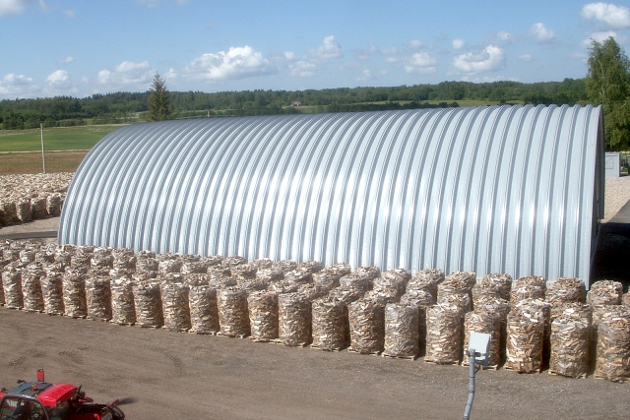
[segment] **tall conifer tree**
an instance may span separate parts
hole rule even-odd
[[[169,97],[164,80],[160,77],[159,73],[156,73],[150,92],[148,100],[148,110],[147,121],[159,121],[171,119],[173,113],[170,104]]]

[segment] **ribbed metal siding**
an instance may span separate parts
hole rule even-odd
[[[589,107],[504,106],[405,111],[211,119],[138,124],[119,129],[102,140],[90,152],[75,175],[62,212],[58,243],[85,244],[206,255],[242,255],[248,258],[319,260],[327,264],[343,261],[355,266],[374,264],[384,270],[401,266],[415,271],[433,266],[447,271],[474,270],[480,275],[492,272],[506,272],[515,277],[534,274],[553,279],[562,276],[578,276],[588,281],[592,249],[603,192],[601,108]]]

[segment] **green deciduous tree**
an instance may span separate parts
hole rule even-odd
[[[596,105],[602,105],[604,110],[604,125],[606,140],[606,149],[611,150],[627,150],[630,146],[630,62],[622,49],[613,38],[610,37],[602,43],[593,40],[590,50],[588,62],[589,68],[586,80],[586,86],[589,100]]]
[[[161,78],[158,73],[156,73],[150,92],[148,100],[148,110],[147,121],[159,121],[171,119],[173,113],[170,104],[168,92],[167,92],[165,83]]]

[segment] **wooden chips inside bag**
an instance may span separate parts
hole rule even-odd
[[[41,265],[38,263],[32,263],[24,270],[22,270],[21,276],[24,310],[32,312],[44,312],[44,304],[40,279],[45,276],[45,272],[41,269]]]
[[[589,354],[590,324],[587,319],[577,316],[560,316],[553,321],[551,325],[551,350],[549,368],[549,373],[564,376],[575,378],[585,378],[589,370]]]
[[[189,300],[191,323],[191,332],[199,334],[214,334],[220,331],[220,327],[217,300],[217,290],[207,284],[201,283],[190,285]]]
[[[475,311],[466,313],[464,317],[464,328],[465,334],[463,351],[469,348],[470,338],[472,332],[486,334],[490,334],[490,343],[488,355],[488,362],[487,367],[496,368],[502,363],[502,356],[504,352],[502,347],[503,345],[501,338],[501,316],[496,312],[492,312],[482,309],[475,309]],[[468,366],[468,356],[463,356],[463,364]]]
[[[346,304],[342,301],[326,297],[312,301],[312,347],[315,348],[330,351],[341,350],[347,346],[348,328],[348,316]]]
[[[550,283],[547,287],[545,294],[545,300],[552,305],[555,305],[567,303],[583,303],[586,295],[585,286],[583,280],[575,278],[560,278]]]
[[[509,370],[514,370],[521,373],[526,373],[539,372],[543,369],[546,325],[549,319],[548,310],[549,306],[544,301],[533,299],[523,301],[512,309],[508,316],[507,323],[506,361],[505,368]]]
[[[440,364],[456,364],[460,362],[462,355],[463,337],[463,322],[461,309],[457,305],[451,304],[437,304],[426,309],[426,322],[427,326],[426,349],[425,361]]]
[[[264,290],[250,293],[247,298],[248,305],[249,319],[251,334],[250,338],[254,341],[261,342],[265,342],[274,340],[278,338],[278,296],[275,292],[265,291]]]
[[[311,312],[311,303],[307,296],[296,292],[292,293],[286,293],[278,295],[278,317],[279,341],[288,346],[304,346],[311,342],[312,321]]]
[[[605,311],[600,311],[598,315],[597,328],[597,352],[596,361],[595,378],[604,379],[615,382],[626,382],[630,377],[630,313],[627,308],[620,305],[607,305]]]
[[[246,291],[236,287],[231,287],[217,290],[217,304],[219,316],[220,330],[220,334],[229,337],[245,337],[250,335],[250,329],[248,309],[247,295]]]
[[[160,291],[164,323],[164,328],[173,331],[183,332],[191,329],[191,324],[189,302],[189,286],[178,282],[170,281],[166,279],[160,283]]]
[[[379,354],[383,351],[384,345],[384,310],[383,306],[370,300],[360,299],[348,305],[348,315],[350,331],[350,350],[356,352],[363,354]]]
[[[110,282],[110,287],[112,311],[112,315],[111,322],[116,324],[125,325],[134,325],[136,322],[135,306],[134,299],[132,281],[128,278],[124,276],[123,277],[113,278]]]
[[[403,303],[390,303],[385,306],[384,323],[384,355],[392,357],[415,358],[420,353],[419,322],[419,314],[420,310],[417,306]]]
[[[87,316],[89,319],[101,321],[109,321],[112,317],[111,295],[110,278],[104,276],[88,277],[85,283],[86,290]]]
[[[618,305],[622,303],[623,289],[623,285],[620,281],[605,280],[601,280],[593,283],[590,287],[590,289],[587,294],[587,302],[591,305]]]
[[[133,290],[136,313],[136,325],[145,328],[161,328],[164,324],[163,312],[162,307],[159,282],[149,279],[144,281],[138,282],[134,276]]]
[[[66,268],[63,277],[63,295],[65,314],[67,316],[75,318],[85,318],[87,315],[87,299],[85,289],[85,281],[87,277],[86,269],[82,268]]]

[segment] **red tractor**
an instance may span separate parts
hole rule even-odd
[[[0,394],[0,420],[124,420],[126,415],[117,407],[119,400],[109,404],[99,404],[95,403],[81,391],[81,386],[77,387],[69,384],[60,384],[54,385],[44,381],[44,372],[40,369],[37,373],[37,381],[33,382],[18,381],[18,386],[12,390],[1,389]]]

